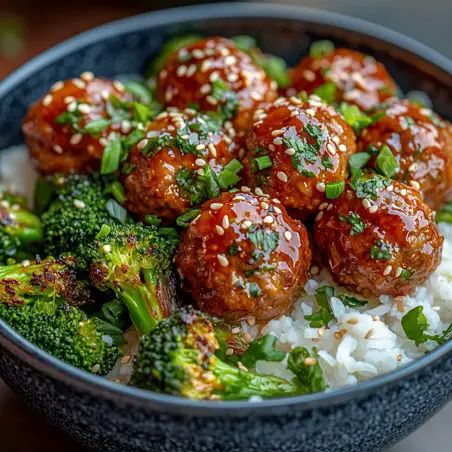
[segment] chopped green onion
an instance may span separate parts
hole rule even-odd
[[[389,245],[385,243],[382,241],[378,241],[371,247],[370,251],[370,255],[372,259],[379,260],[389,260],[391,257],[391,251]]]
[[[101,166],[101,175],[109,174],[115,172],[119,167],[121,152],[121,141],[119,137],[118,137],[109,141],[105,147],[102,159]]]
[[[111,217],[116,219],[122,223],[125,223],[127,219],[128,215],[127,210],[119,204],[113,199],[109,199],[106,204],[106,209],[110,215]]]
[[[96,236],[97,239],[100,239],[109,235],[111,228],[109,225],[105,224],[103,224],[100,229]]]
[[[439,224],[439,222],[443,222],[452,224],[452,202],[443,206],[441,210],[437,211],[436,218],[436,220]]]
[[[345,181],[336,181],[338,182],[327,183],[326,186],[325,192],[326,198],[331,199],[335,199],[339,197],[343,192],[345,188]]]
[[[369,160],[370,160],[371,156],[369,153],[365,152],[357,152],[359,153],[352,154],[349,158],[349,163],[348,161],[350,171],[353,177],[357,176],[361,173],[361,169],[365,167]]]
[[[179,242],[179,236],[175,228],[171,227],[161,227],[160,229],[159,227],[159,232],[162,236],[175,243]]]
[[[407,281],[410,279],[411,279],[412,273],[412,272],[406,269],[403,269],[399,276],[399,278],[404,280]]]
[[[123,204],[126,200],[125,190],[120,182],[116,180],[111,185],[110,189],[112,194],[118,203]]]
[[[181,227],[188,227],[188,226],[191,222],[193,220],[199,215],[200,211],[200,209],[193,209],[176,218],[176,224]]]
[[[388,177],[393,177],[397,172],[399,168],[399,165],[397,160],[392,153],[388,146],[383,145],[380,150],[379,154],[376,158],[376,166],[379,171],[384,175]]]
[[[153,226],[158,226],[160,225],[162,220],[156,215],[152,214],[147,214],[144,219],[146,224]]]
[[[258,170],[261,171],[268,168],[271,168],[273,165],[271,158],[267,155],[262,156],[258,157],[257,157],[253,159],[253,160],[257,166]]]
[[[130,133],[127,136],[123,137],[122,142],[123,146],[127,149],[129,149],[140,141],[145,137],[145,133],[139,129],[135,129]]]
[[[313,42],[310,47],[309,54],[312,58],[317,59],[332,53],[335,49],[335,46],[333,42],[329,40],[321,40],[319,41]]]
[[[231,172],[236,173],[242,169],[243,167],[243,166],[240,161],[239,161],[236,159],[232,159],[231,161],[227,163],[224,167],[224,170],[230,171]]]
[[[135,118],[137,122],[145,123],[152,118],[153,114],[152,110],[147,106],[143,104],[138,102],[133,102],[133,106],[135,113]]]
[[[273,55],[265,54],[262,58],[260,64],[263,69],[269,77],[277,82],[278,87],[282,88],[286,87],[290,85],[291,81],[288,69],[285,60],[279,57]]]
[[[318,96],[323,100],[328,103],[332,103],[335,101],[336,97],[336,93],[337,89],[335,84],[332,82],[328,82],[326,83],[321,85],[314,89],[313,94],[314,94]]]
[[[131,93],[131,94],[142,102],[146,103],[150,103],[152,100],[152,98],[148,88],[143,83],[135,81],[130,81],[125,84],[125,89]]]
[[[93,120],[87,123],[84,128],[85,132],[91,135],[96,135],[100,133],[106,129],[110,125],[110,121],[102,118],[100,119]]]
[[[238,35],[231,38],[231,40],[235,43],[236,47],[245,52],[247,52],[252,49],[256,47],[256,41],[253,37],[246,35]]]

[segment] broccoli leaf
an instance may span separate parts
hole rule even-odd
[[[247,368],[254,368],[258,360],[277,362],[282,361],[286,355],[286,353],[276,349],[275,345],[277,340],[277,337],[267,334],[252,342],[251,343],[247,351],[240,360]]]
[[[303,347],[296,347],[290,352],[287,365],[289,370],[295,374],[297,382],[299,383],[306,393],[319,392],[325,390],[326,386],[322,370],[317,359],[317,350],[314,348],[311,355],[307,349]]]

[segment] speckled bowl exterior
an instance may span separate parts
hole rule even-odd
[[[421,425],[452,398],[452,343],[447,343],[429,354],[396,371],[354,386],[331,392],[255,403],[241,402],[220,403],[197,402],[121,386],[71,367],[53,358],[25,341],[0,321],[0,376],[35,409],[82,444],[103,451],[164,451],[291,452],[299,451],[358,452],[377,451],[394,444]],[[0,84],[0,149],[23,142],[19,125],[28,105],[39,97],[55,81],[76,76],[85,69],[106,76],[142,72],[162,43],[174,34],[197,32],[207,35],[224,35],[249,34],[255,36],[263,49],[285,57],[291,65],[308,50],[311,40],[330,38],[337,43],[367,52],[384,62],[403,90],[421,89],[430,95],[436,111],[447,118],[452,119],[452,63],[432,50],[396,33],[362,21],[324,12],[280,5],[236,4],[231,3],[184,8],[143,15],[110,24],[76,37],[48,51],[25,65]]]

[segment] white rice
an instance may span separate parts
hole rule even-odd
[[[348,385],[385,373],[403,365],[433,349],[438,344],[429,341],[417,347],[413,341],[407,339],[402,329],[400,321],[404,314],[416,306],[424,306],[423,311],[430,325],[430,332],[434,334],[443,331],[452,321],[452,225],[442,223],[438,226],[445,237],[441,263],[425,284],[417,288],[414,294],[397,301],[388,296],[381,296],[379,302],[375,302],[360,309],[347,308],[338,298],[333,298],[331,304],[335,319],[327,329],[311,328],[305,316],[317,311],[318,307],[314,296],[316,288],[326,284],[335,287],[341,293],[347,293],[332,282],[331,276],[325,268],[314,278],[309,280],[305,287],[305,294],[297,301],[291,314],[272,321],[260,331],[243,321],[243,327],[252,337],[268,333],[274,335],[278,339],[277,346],[286,351],[297,346],[303,346],[310,350],[315,347],[318,351],[319,360],[328,386],[332,388]],[[16,146],[0,153],[0,185],[12,186],[32,199],[34,183],[37,176],[29,160],[25,146]],[[132,327],[126,333],[127,344],[123,348],[124,355],[107,377],[115,382],[128,383],[132,372],[132,361],[138,347],[138,336]],[[258,361],[256,369],[261,372],[291,378],[293,374],[285,367],[286,360],[277,363]]]

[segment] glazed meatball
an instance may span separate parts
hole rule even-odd
[[[452,136],[450,132],[450,125],[442,121],[429,109],[420,107],[405,100],[392,100],[382,112],[383,116],[375,123],[363,131],[358,141],[359,151],[374,150],[374,154],[384,145],[387,145],[399,163],[399,170],[393,177],[398,180],[411,185],[416,189],[420,189],[426,202],[434,209],[439,208],[444,201],[452,199]],[[375,168],[376,160],[374,155],[368,165]]]
[[[322,85],[332,83],[336,86],[335,97],[336,102],[344,101],[355,104],[364,111],[375,107],[386,99],[395,95],[396,87],[395,83],[386,70],[384,66],[373,58],[359,52],[343,48],[339,48],[329,53],[317,56],[308,56],[302,59],[296,67],[291,71],[292,89],[298,91],[306,91],[309,95]]]
[[[182,48],[169,57],[163,69],[157,75],[157,91],[160,101],[166,105],[172,105],[182,108],[198,105],[203,111],[217,111],[233,120],[234,125],[239,132],[247,129],[252,119],[252,113],[262,101],[273,101],[277,96],[276,83],[270,80],[262,69],[254,64],[249,55],[238,49],[232,41],[222,38],[208,38],[191,45]]]
[[[314,229],[316,243],[325,263],[329,268],[335,281],[356,293],[368,297],[384,295],[401,296],[408,294],[417,286],[421,285],[437,267],[440,261],[443,238],[439,234],[432,211],[417,191],[403,184],[378,175],[364,175],[349,183],[340,197],[323,206],[316,218]]]
[[[251,316],[259,322],[267,321],[288,312],[299,295],[307,279],[307,273],[311,259],[311,255],[306,228],[299,222],[291,218],[277,199],[251,194],[248,188],[247,192],[225,193],[219,198],[209,201],[203,205],[200,215],[190,224],[183,237],[176,259],[176,264],[183,281],[183,286],[192,296],[197,306],[212,315],[235,320]]]
[[[315,95],[304,102],[295,97],[279,99],[265,109],[256,111],[256,121],[247,140],[247,152],[244,162],[249,184],[253,187],[260,186],[264,191],[280,199],[285,207],[291,210],[297,217],[303,218],[316,211],[319,205],[325,201],[325,192],[327,185],[346,180],[348,156],[356,151],[355,137],[351,128],[333,108],[320,101]]]
[[[181,111],[174,108],[170,108],[161,113],[148,125],[146,137],[138,143],[130,152],[126,166],[127,170],[122,176],[127,198],[126,207],[142,220],[148,215],[156,215],[169,224],[191,207],[197,206],[207,199],[219,195],[214,186],[216,179],[212,173],[218,175],[226,164],[235,158],[236,148],[229,132],[221,127],[207,116],[188,109]]]
[[[37,169],[44,174],[79,172],[87,172],[99,168],[107,138],[113,130],[112,125],[99,127],[95,130],[87,132],[86,125],[94,121],[107,118],[106,105],[109,98],[113,96],[121,100],[129,100],[130,96],[126,93],[123,86],[120,82],[101,78],[94,78],[93,74],[88,72],[82,74],[80,78],[55,83],[47,94],[31,106],[23,122],[23,129],[30,154]],[[121,133],[119,126],[114,130]],[[128,132],[129,127],[122,132]]]

